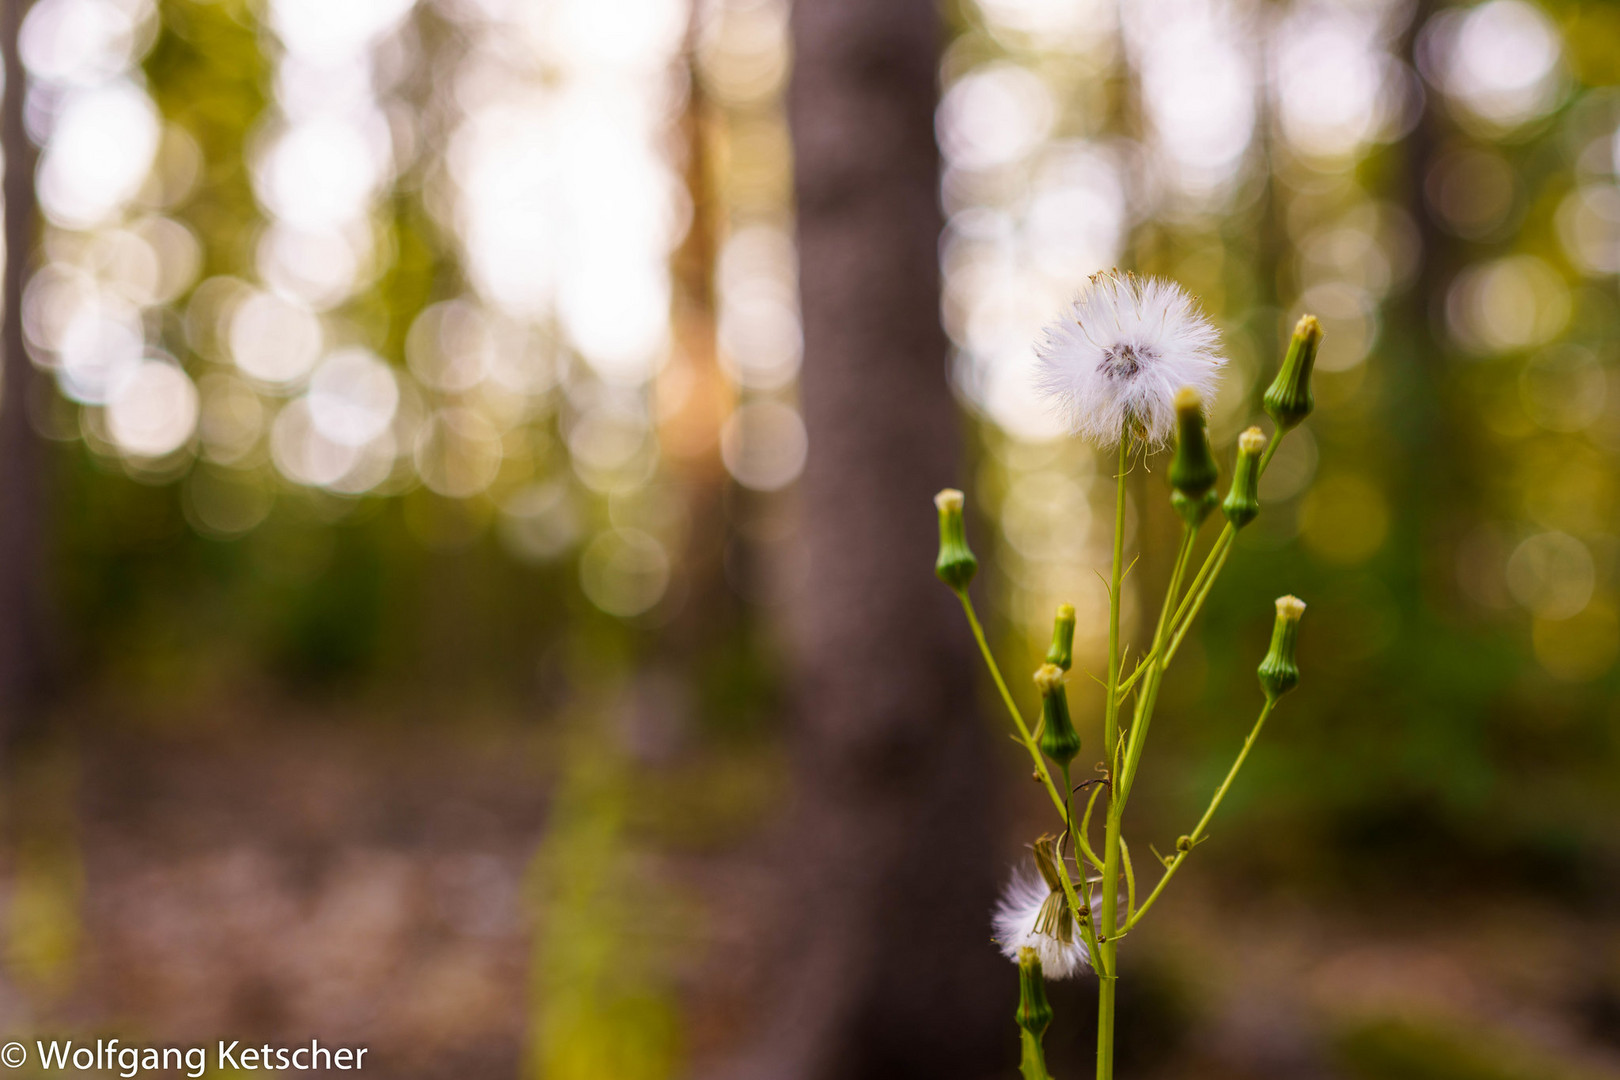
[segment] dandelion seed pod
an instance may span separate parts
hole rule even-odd
[[[1037,387],[1057,405],[1075,433],[1099,446],[1114,447],[1126,432],[1152,445],[1163,444],[1176,425],[1175,389],[1190,386],[1206,397],[1213,393],[1226,359],[1220,352],[1219,335],[1194,298],[1173,281],[1141,277],[1115,270],[1093,275],[1070,306],[1044,330],[1037,344]]]
[[[1263,410],[1285,431],[1301,423],[1314,408],[1311,380],[1314,364],[1323,333],[1320,323],[1313,314],[1300,317],[1281,368],[1263,398]]]
[[[1296,597],[1289,595],[1276,600],[1276,618],[1269,650],[1258,669],[1258,677],[1269,701],[1273,702],[1298,685],[1300,676],[1295,657],[1299,623],[1306,605]]]
[[[944,583],[958,592],[965,590],[976,574],[978,563],[967,543],[963,513],[965,498],[961,490],[945,489],[934,496],[939,518],[939,550],[936,562],[936,576]]]
[[[1222,506],[1226,518],[1236,528],[1241,529],[1259,515],[1258,487],[1261,457],[1267,440],[1259,427],[1251,427],[1240,436],[1238,442],[1238,454],[1231,485]]]

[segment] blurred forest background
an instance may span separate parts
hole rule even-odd
[[[0,1005],[7,1037],[364,1042],[390,1077],[616,1079],[1010,1075],[1016,977],[986,941],[993,890],[1043,821],[932,566],[934,489],[967,489],[997,643],[1011,672],[1034,668],[1059,600],[1079,608],[1078,667],[1100,672],[1106,647],[1109,465],[1061,433],[1029,388],[1033,336],[1090,272],[1114,266],[1173,276],[1206,301],[1233,358],[1211,429],[1227,455],[1303,310],[1325,323],[1315,416],[1285,443],[1202,628],[1171,677],[1130,835],[1165,850],[1191,823],[1248,727],[1274,595],[1306,598],[1303,674],[1201,853],[1126,956],[1120,1059],[1129,1076],[1373,1080],[1597,1080],[1620,1077],[1620,296],[1620,5],[1596,0],[1134,0],[894,0],[424,0],[6,0],[6,186],[8,259],[0,436],[0,694],[5,730]],[[1130,624],[1157,600],[1173,533],[1159,469],[1135,480]],[[1053,1068],[1086,1075],[1092,988],[1054,987]],[[1090,752],[1101,714],[1079,678],[1073,701]]]

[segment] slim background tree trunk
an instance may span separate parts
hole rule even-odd
[[[20,302],[34,241],[37,210],[34,182],[37,153],[25,132],[23,114],[27,86],[18,51],[18,30],[29,6],[28,0],[0,0],[0,57],[4,64],[4,96],[0,108],[0,148],[4,154],[4,242],[3,321],[0,399],[0,732],[14,732],[28,724],[28,712],[37,702],[46,667],[45,600],[44,485],[45,445],[29,420],[29,402],[37,375],[25,349]]]
[[[791,17],[796,55],[788,105],[794,142],[805,359],[801,385],[810,449],[801,489],[807,584],[791,606],[797,665],[796,812],[785,852],[796,886],[786,911],[770,1020],[760,1030],[760,1045],[734,1075],[752,1080],[979,1079],[1017,1066],[1016,973],[987,940],[997,884],[994,750],[989,725],[978,712],[972,643],[956,601],[931,573],[937,538],[932,494],[961,483],[960,418],[946,379],[946,342],[939,319],[939,165],[933,125],[941,25],[932,0],[800,0]]]

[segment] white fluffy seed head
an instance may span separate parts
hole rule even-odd
[[[1212,400],[1225,358],[1219,351],[1219,336],[1192,296],[1178,285],[1165,279],[1139,277],[1114,270],[1094,275],[1059,319],[1044,330],[1037,344],[1039,389],[1055,401],[1075,433],[1103,447],[1115,445],[1126,429],[1150,444],[1163,444],[1174,428],[1178,392],[1189,387],[1205,401]]]
[[[1065,978],[1090,967],[1089,953],[1076,928],[1073,942],[1064,942],[1053,936],[1035,930],[1042,906],[1052,892],[1041,878],[1019,869],[1010,879],[993,918],[994,937],[1004,955],[1017,963],[1020,948],[1032,948],[1039,956],[1045,977],[1053,979]]]

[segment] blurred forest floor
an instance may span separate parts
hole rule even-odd
[[[599,728],[493,720],[441,729],[332,714],[274,718],[263,707],[164,732],[85,722],[73,738],[20,753],[6,795],[6,965],[0,1008],[6,1028],[139,1044],[210,1045],[219,1038],[370,1045],[390,1078],[581,1077],[621,1080],[683,1075],[745,1032],[754,1007],[752,952],[779,898],[756,853],[773,840],[780,763],[773,749],[645,754],[605,749]],[[1218,850],[1220,835],[1127,956],[1136,970],[1122,985],[1122,1057],[1134,1077],[1224,1080],[1599,1080],[1620,1077],[1620,922],[1579,915],[1559,903],[1493,894],[1488,880],[1472,898],[1344,891],[1337,901],[1235,870]],[[1088,1073],[1092,986],[1055,983],[1052,1058],[1057,1076]]]

